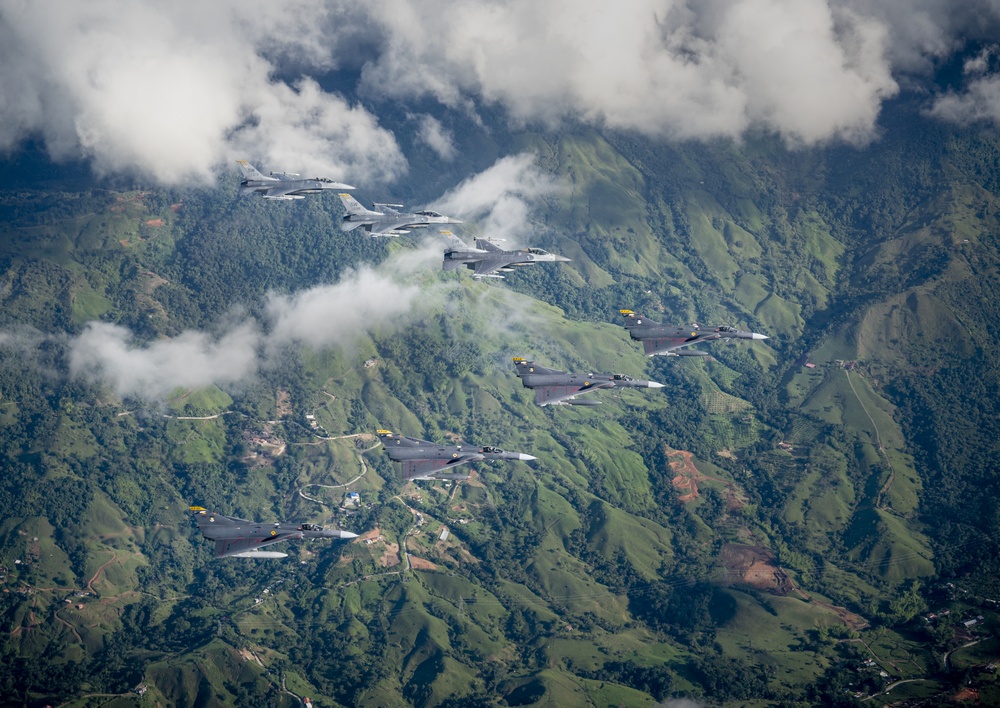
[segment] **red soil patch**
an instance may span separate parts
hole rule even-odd
[[[183,206],[183,203],[178,203],[170,205],[170,210],[175,213],[179,211],[180,211]]]
[[[970,688],[964,688],[953,696],[952,700],[958,702],[972,702],[979,703],[980,698],[978,690]]]
[[[409,557],[411,568],[415,570],[437,570],[438,566],[434,563],[428,560],[416,556],[410,555]]]
[[[152,219],[145,222],[146,225],[152,227],[160,227],[164,226],[164,221],[161,219]]]
[[[698,483],[707,480],[722,482],[725,486],[725,496],[728,512],[740,509],[745,505],[745,499],[741,490],[733,483],[727,480],[702,474],[695,466],[693,462],[693,453],[681,450],[677,450],[667,447],[666,452],[669,467],[675,474],[672,480],[673,487],[683,492],[678,498],[681,502],[689,502],[699,497]]]
[[[795,589],[794,584],[785,572],[776,564],[774,555],[768,550],[760,547],[737,544],[726,544],[721,550],[721,558],[730,582],[742,583],[783,596]]]

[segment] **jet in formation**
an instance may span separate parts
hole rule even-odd
[[[663,388],[662,384],[652,381],[638,380],[623,374],[600,374],[592,373],[584,374],[570,373],[540,366],[521,357],[514,357],[513,362],[523,385],[535,391],[535,401],[539,406],[554,405],[582,405],[589,406],[600,405],[600,401],[589,399],[576,399],[577,395],[584,394],[601,389],[620,388]]]
[[[323,178],[302,179],[298,174],[282,172],[271,172],[269,176],[265,176],[245,160],[236,160],[243,176],[240,186],[240,193],[244,195],[259,193],[266,199],[283,200],[291,200],[304,199],[303,195],[319,193],[327,189],[349,190],[355,187]]]
[[[503,250],[488,239],[476,239],[476,248],[471,248],[451,232],[441,231],[452,245],[444,254],[442,270],[449,271],[464,265],[473,271],[473,277],[477,279],[486,277],[505,278],[497,272],[514,272],[514,266],[526,266],[541,262],[570,262],[569,258],[549,253],[539,248],[526,248],[515,250]]]
[[[276,522],[272,524],[249,521],[216,513],[199,506],[190,506],[197,526],[205,538],[216,542],[215,558],[235,557],[252,558],[286,558],[288,553],[260,550],[268,546],[285,541],[318,538],[338,539],[343,540],[356,538],[357,534],[342,530],[326,529],[318,525],[306,523],[300,524]]]
[[[699,343],[723,339],[738,339],[767,340],[767,336],[726,326],[712,327],[702,327],[695,324],[685,327],[658,323],[628,309],[623,309],[619,311],[625,319],[625,326],[633,340],[641,341],[647,356],[659,355],[674,356],[708,356],[709,352],[685,348]]]
[[[390,459],[401,463],[404,481],[423,479],[450,480],[465,480],[470,478],[470,473],[450,473],[452,468],[476,461],[513,460],[530,461],[538,458],[522,453],[505,451],[499,448],[486,446],[478,447],[466,444],[454,445],[442,445],[393,433],[387,430],[377,430],[378,434]]]
[[[373,203],[374,210],[368,210],[350,194],[340,194],[339,197],[348,213],[342,219],[341,227],[343,231],[350,231],[362,226],[372,237],[383,236],[396,236],[408,233],[410,229],[427,227],[432,224],[460,224],[462,221],[427,210],[411,213],[397,211],[404,205]]]

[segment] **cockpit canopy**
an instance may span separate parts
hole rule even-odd
[[[738,330],[734,327],[725,326],[719,328],[718,331],[723,332],[735,332]]]
[[[530,248],[525,249],[527,253],[538,255],[548,255],[548,252],[542,249],[533,247],[528,247]]]
[[[418,215],[423,216],[440,218],[442,215],[436,212],[427,210],[428,211],[421,211],[415,213]]]
[[[307,523],[303,523],[300,528],[305,531],[322,531],[323,529],[322,525]]]
[[[613,374],[613,380],[618,381],[633,381],[634,379],[629,376],[621,374]]]
[[[497,447],[488,446],[484,446],[481,451],[484,453],[503,453],[504,451]]]

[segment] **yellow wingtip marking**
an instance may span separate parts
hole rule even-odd
[[[635,314],[633,310],[627,309],[620,309],[619,312],[624,315],[633,314]]]
[[[196,512],[206,511],[207,510],[203,507],[199,506],[190,506],[189,509]]]
[[[521,362],[526,361],[525,358],[521,357],[514,357],[513,356],[512,361],[517,362]]]
[[[392,431],[383,429],[380,429],[375,432],[380,435],[392,435]]]

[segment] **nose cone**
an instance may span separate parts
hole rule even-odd
[[[647,387],[650,388],[663,388],[664,386],[663,384],[656,382],[652,381],[648,381],[647,383]]]
[[[445,217],[445,219],[444,223],[451,224],[461,224],[464,222],[460,220],[455,218],[449,217]]]
[[[756,333],[752,333],[751,338],[754,340],[765,340],[769,338],[768,336],[762,334]]]
[[[534,456],[522,453],[518,453],[517,459],[521,461],[530,461],[538,459]]]
[[[336,538],[343,540],[353,539],[358,537],[358,534],[343,530],[334,530],[329,532],[331,537]]]
[[[565,257],[557,255],[553,258],[555,262],[571,262],[572,259]]]

